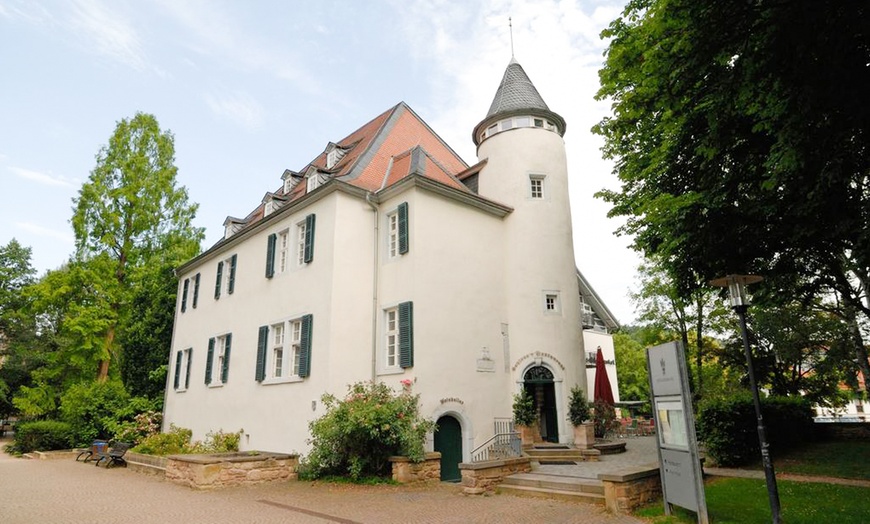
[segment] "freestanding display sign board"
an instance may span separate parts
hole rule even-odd
[[[674,504],[696,512],[700,524],[708,524],[708,519],[702,473],[699,457],[687,371],[682,347],[677,341],[647,348],[647,365],[657,437],[657,444],[664,501],[665,513],[670,515],[670,504]]]

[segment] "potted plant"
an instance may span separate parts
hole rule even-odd
[[[603,439],[608,432],[612,429],[617,422],[614,406],[602,400],[595,400],[593,407],[593,415],[594,433],[596,438]]]
[[[514,422],[521,434],[522,442],[523,447],[530,447],[536,442],[541,440],[538,424],[538,413],[534,397],[527,390],[523,389],[519,394],[514,395],[513,410]]]
[[[574,441],[575,447],[582,449],[590,449],[594,445],[595,439],[594,425],[590,420],[592,416],[590,403],[587,398],[583,389],[576,385],[571,389],[569,400],[569,419],[574,427]]]

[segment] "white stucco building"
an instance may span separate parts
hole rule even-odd
[[[550,441],[569,442],[573,439],[566,408],[568,393],[575,384],[587,389],[587,353],[601,346],[607,359],[614,360],[610,332],[617,322],[575,267],[562,117],[549,109],[517,61],[511,60],[488,113],[472,132],[480,160],[470,167],[405,103],[399,103],[341,140],[327,143],[326,149],[300,171],[284,171],[280,187],[264,196],[262,203],[244,219],[227,218],[225,239],[176,270],[180,280],[165,405],[165,429],[171,424],[191,428],[199,439],[211,430],[243,431],[241,448],[305,453],[309,422],[325,413],[319,399],[326,391],[342,397],[349,383],[371,380],[384,382],[399,390],[401,380],[413,380],[413,392],[421,394],[421,412],[440,424],[429,445],[444,453],[445,475],[493,435],[495,419],[511,417],[512,396],[525,386],[537,393],[543,436]],[[611,380],[618,397],[615,371]]]

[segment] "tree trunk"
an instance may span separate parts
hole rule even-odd
[[[107,332],[105,340],[105,349],[108,356],[99,362],[97,380],[104,383],[108,377],[109,366],[112,354],[112,350],[115,334],[115,326],[111,326]]]
[[[855,355],[859,370],[860,370],[864,380],[864,391],[867,392],[870,385],[870,362],[868,362],[868,354],[862,338],[859,326],[855,317],[856,313],[852,307],[847,306],[848,324],[853,339]]]

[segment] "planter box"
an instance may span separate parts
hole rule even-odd
[[[574,446],[579,449],[591,449],[595,443],[594,427],[594,423],[584,423],[579,426],[574,426]]]
[[[297,478],[298,455],[294,455],[263,452],[240,452],[200,455],[172,455],[167,457],[165,479],[197,489],[212,489],[232,486],[256,484],[274,481],[293,480]]]

